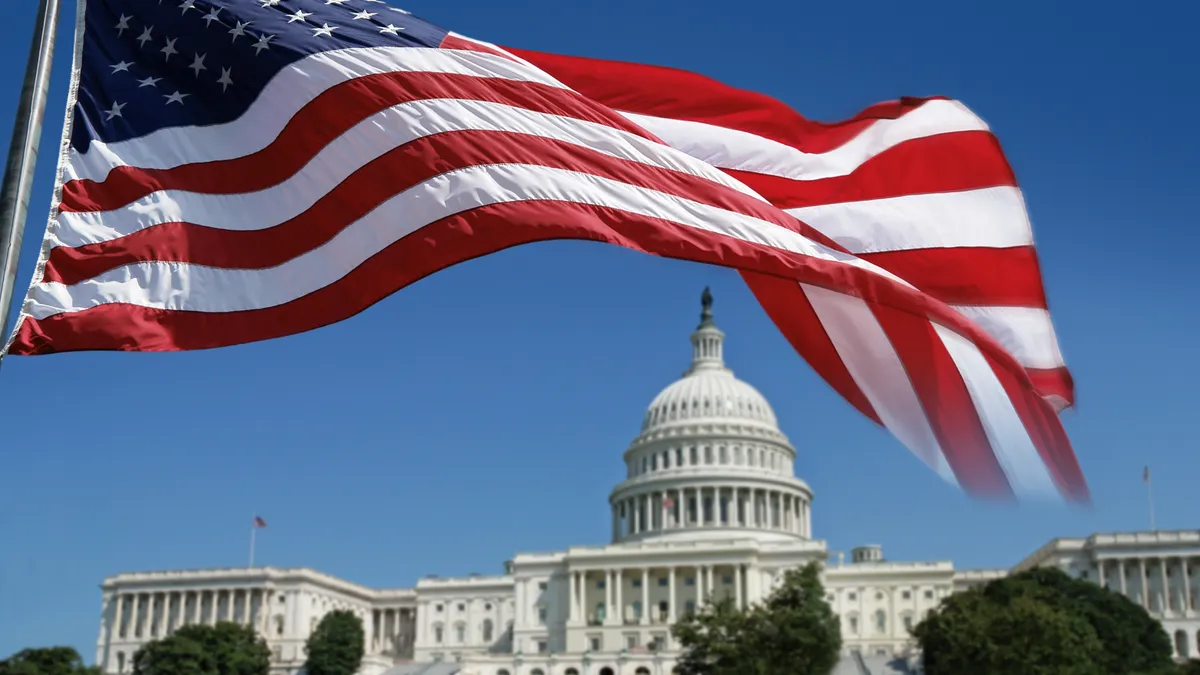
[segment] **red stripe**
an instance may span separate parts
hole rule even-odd
[[[394,105],[418,100],[451,98],[493,102],[591,122],[619,129],[653,140],[657,140],[629,120],[571,92],[551,86],[534,83],[442,73],[400,72],[365,76],[330,88],[305,105],[290,121],[274,141],[260,151],[231,160],[186,165],[170,169],[143,169],[128,166],[116,167],[104,181],[76,180],[64,184],[62,210],[79,212],[112,210],[124,206],[157,190],[177,189],[210,194],[248,193],[276,185],[301,169],[324,147],[363,120]]]
[[[1013,498],[1014,494],[1005,474],[996,457],[965,383],[952,357],[930,322],[919,317],[876,305],[872,309],[882,328],[889,338],[906,371],[931,427],[955,476],[962,487],[972,494],[985,497]]]
[[[1062,494],[1074,501],[1086,502],[1090,500],[1089,491],[1081,469],[1066,433],[1053,409],[1035,393],[1022,386],[1012,374],[985,354],[989,364],[999,379],[1038,452]]]
[[[837,148],[861,133],[877,120],[898,118],[933,98],[905,98],[873,105],[847,121],[824,123],[808,120],[783,103],[769,96],[732,87],[696,73],[658,66],[547,54],[505,47],[515,55],[528,61],[573,89],[616,110],[681,120],[701,122],[755,134],[796,148],[808,153],[822,153]]]
[[[806,295],[794,280],[742,270],[741,275],[764,309],[793,347],[830,386],[856,409],[868,418],[882,425],[880,418],[847,369]]]
[[[1030,379],[1035,390],[1042,396],[1056,396],[1064,400],[1068,406],[1073,406],[1075,402],[1074,382],[1069,370],[1065,367],[1051,369],[1026,369],[1026,373]]]
[[[74,248],[56,247],[50,251],[43,279],[72,285],[122,265],[149,260],[181,262],[228,268],[263,268],[275,266],[321,245],[391,197],[423,181],[456,169],[489,164],[531,164],[582,172],[672,194],[780,224],[793,230],[812,231],[782,212],[732,189],[691,175],[609,156],[581,146],[544,138],[506,132],[465,131],[425,137],[391,151],[356,171],[302,214],[286,222],[266,229],[245,231],[225,230],[179,222],[160,224],[120,238]]]
[[[812,180],[795,180],[777,176],[734,170],[724,170],[748,185],[765,198],[781,208],[796,208],[828,204],[900,197],[909,195],[951,192],[1001,186],[1016,186],[1016,179],[995,137],[986,131],[964,131],[917,138],[900,143],[867,160],[848,175]]]
[[[1031,307],[1045,309],[1047,303],[1036,252],[1033,246],[1007,248],[980,248],[968,247],[919,249],[863,254],[858,256],[883,268],[948,304]]]
[[[512,61],[517,61],[512,56],[497,48],[491,45],[481,43],[449,32],[443,39],[439,46],[441,49],[461,50],[485,53],[500,57]]]

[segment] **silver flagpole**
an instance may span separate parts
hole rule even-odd
[[[0,337],[0,348],[10,332],[9,318],[30,195],[49,90],[59,6],[59,0],[40,0],[35,30],[13,130],[3,181],[0,185],[0,311],[4,311],[0,319],[4,330]]]

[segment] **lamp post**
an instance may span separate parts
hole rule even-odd
[[[584,652],[582,659],[582,663],[584,670],[584,675],[590,675],[590,667],[591,661],[590,650]]]

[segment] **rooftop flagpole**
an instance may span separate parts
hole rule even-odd
[[[49,90],[59,6],[59,0],[40,0],[35,29],[13,129],[3,180],[0,184],[0,312],[0,325],[4,328],[0,343],[7,340],[10,331],[9,318],[30,195]]]

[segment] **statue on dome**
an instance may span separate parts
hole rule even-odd
[[[702,293],[701,300],[702,304],[701,325],[707,325],[712,323],[712,311],[713,297],[708,287],[705,287]]]

